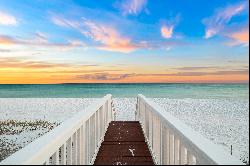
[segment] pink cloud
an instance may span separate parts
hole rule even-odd
[[[18,22],[16,18],[13,16],[7,13],[3,12],[0,11],[0,26],[1,24],[4,25],[13,25],[11,26],[16,25],[17,25]]]
[[[161,32],[161,36],[164,38],[168,39],[173,38],[174,32],[175,27],[179,24],[181,15],[179,14],[176,15],[176,16],[169,18],[166,20],[162,20],[162,25],[160,30]],[[177,37],[176,35],[175,37]]]
[[[128,53],[135,50],[138,46],[132,43],[131,39],[127,37],[123,36],[114,28],[107,25],[102,24],[98,23],[88,20],[84,19],[83,24],[84,22],[84,27],[85,31],[82,30],[82,34],[94,40],[95,41],[99,42],[102,44],[99,46],[97,46],[97,48],[109,51],[115,51]]]
[[[216,11],[215,14],[210,17],[203,20],[203,21],[206,26],[205,35],[204,37],[207,39],[212,37],[219,33],[223,30],[227,23],[229,23],[234,16],[238,15],[244,11],[245,10],[246,10],[248,5],[246,1],[245,3],[235,4],[237,5],[231,5],[224,8],[222,8]]]
[[[162,37],[166,38],[169,39],[167,38],[172,38],[174,27],[173,25],[168,26],[164,25],[161,27],[161,33]]]
[[[72,28],[78,31],[86,37],[98,42],[96,48],[99,49],[109,51],[121,52],[128,53],[134,51],[138,46],[132,43],[130,38],[122,36],[115,28],[107,25],[88,20],[84,18],[83,17],[81,21],[75,21],[55,16],[53,16],[51,20],[55,24],[62,27]]]
[[[122,2],[118,4],[118,6],[121,11],[123,15],[137,15],[142,12],[145,8],[147,4],[147,0],[123,0]]]
[[[133,41],[130,37],[122,35],[116,28],[106,23],[102,23],[84,18],[81,19],[83,20],[74,21],[63,18],[57,17],[53,17],[52,20],[56,25],[63,27],[71,28],[77,31],[86,37],[96,42],[95,43],[94,46],[92,43],[92,47],[97,49],[116,52],[129,53],[142,48],[145,49],[150,49],[165,48],[169,50],[173,46],[183,45],[186,43],[180,42],[165,42],[143,41]],[[167,33],[169,33],[163,30],[164,35],[165,33],[165,37],[167,37]],[[177,22],[176,19],[178,20],[179,17],[176,17],[175,22]],[[175,24],[173,22],[173,28]],[[174,30],[169,30],[172,31]]]
[[[245,27],[237,31],[226,34],[226,36],[232,39],[232,41],[226,44],[230,46],[243,45],[248,46],[249,44],[249,27]]]

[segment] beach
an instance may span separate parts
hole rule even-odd
[[[249,120],[249,104],[247,99],[196,99],[188,98],[182,99],[160,98],[149,98],[152,100],[174,116],[202,135],[223,148],[230,154],[230,146],[233,145],[233,155],[244,162],[248,162],[249,150],[249,128],[248,124]],[[5,124],[5,128],[8,132],[2,130],[0,137],[1,143],[1,153],[0,155],[2,159],[31,142],[35,139],[49,131],[76,113],[85,109],[90,105],[100,100],[100,98],[0,98],[0,120],[1,124]],[[135,116],[135,109],[136,98],[113,98],[116,114],[116,120],[126,121],[127,120],[134,120]],[[21,122],[27,125],[23,127]],[[5,122],[15,121],[11,123],[7,123]],[[13,126],[13,124],[18,124]]]

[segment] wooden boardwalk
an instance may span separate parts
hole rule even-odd
[[[124,122],[118,121],[114,121],[109,124],[108,130],[105,135],[104,141],[101,146],[94,164],[97,165],[154,165],[153,160],[144,137],[141,126],[140,126],[139,122],[135,121],[128,121]]]

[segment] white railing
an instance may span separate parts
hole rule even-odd
[[[0,165],[27,165],[38,165],[36,164],[42,165],[42,164],[46,165],[57,164],[68,165],[93,164],[94,161],[100,146],[104,138],[105,133],[109,124],[109,122],[113,120],[112,101],[112,95],[106,95],[101,101],[96,104],[89,107],[84,111],[80,112],[54,129],[43,136],[37,139],[19,151],[15,153],[0,163]]]
[[[136,117],[140,122],[142,126],[145,137],[154,160],[155,164],[168,165],[182,165],[186,164],[191,165],[229,165],[233,164],[238,165],[244,164],[231,156],[226,154],[224,150],[214,144],[210,141],[191,129],[183,123],[178,120],[165,111],[155,103],[146,98],[142,95],[138,95],[137,102],[137,106]]]

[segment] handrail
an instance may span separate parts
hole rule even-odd
[[[183,123],[171,115],[156,104],[142,95],[138,95],[137,100],[137,105],[136,118],[140,121],[147,141],[152,155],[156,164],[167,165],[180,165],[184,164],[193,165],[193,164],[200,165],[243,165],[242,162],[229,155],[227,155],[225,151],[198,133],[193,130]]]
[[[57,127],[43,136],[37,139],[22,149],[18,151],[0,163],[0,165],[37,165],[45,164],[43,165],[57,164],[70,165],[89,164],[93,164],[94,161],[107,129],[109,122],[113,120],[112,101],[112,97],[110,94],[102,98],[100,102],[96,103],[96,105],[92,105],[85,109],[85,111],[81,111],[71,118],[67,120]]]

